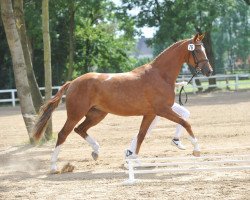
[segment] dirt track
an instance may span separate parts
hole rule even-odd
[[[110,115],[98,125],[90,130],[89,134],[96,138],[101,146],[100,159],[96,162],[91,159],[91,149],[84,140],[72,132],[63,146],[59,155],[58,168],[69,162],[77,167],[74,172],[57,175],[48,174],[50,158],[55,141],[50,142],[40,147],[32,147],[27,144],[27,136],[22,118],[18,108],[0,108],[0,199],[98,199],[102,200],[107,199],[121,200],[128,199],[196,199],[246,199],[250,199],[250,171],[200,172],[168,174],[139,175],[141,182],[131,186],[125,186],[121,184],[127,177],[123,169],[124,157],[123,152],[130,142],[132,137],[136,134],[140,124],[141,117],[121,117]],[[203,155],[218,155],[249,154],[250,148],[250,91],[234,92],[203,94],[190,96],[187,106],[191,113],[190,121],[194,131],[200,142]],[[191,154],[192,149],[184,130],[183,142],[188,149],[182,152],[169,144],[176,125],[163,118],[150,136],[146,138],[142,146],[140,157],[146,157],[187,156]],[[60,105],[53,118],[55,132],[59,131],[63,124],[66,116],[64,105]]]

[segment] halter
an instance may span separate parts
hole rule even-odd
[[[201,63],[205,61],[209,61],[208,59],[204,59],[198,60],[197,55],[196,57],[195,51],[197,51],[196,48],[193,50],[189,50],[188,62],[190,57],[190,51],[192,55],[194,60],[195,66],[195,72],[188,82],[187,84],[190,84],[192,80],[201,70],[204,65],[203,63],[202,67],[197,66]],[[181,98],[182,94],[182,91],[184,91],[186,98],[185,103],[187,102],[188,98],[187,93],[185,91],[184,86],[182,86],[180,91],[179,94],[179,104],[182,105],[183,105]],[[203,43],[201,42],[197,44],[193,44],[191,39],[189,43],[190,44],[196,46],[203,46]],[[198,72],[197,70],[198,68]]]
[[[198,66],[200,62],[201,63],[205,61],[209,62],[208,61],[210,60],[206,59],[208,58],[199,60],[198,59],[195,53],[197,51],[196,48],[192,51],[190,51],[188,52],[190,53],[191,52],[192,55],[194,60],[195,65],[195,69],[198,69],[200,72],[201,68],[205,65],[201,65],[203,66],[201,67]],[[199,44],[194,44],[192,43],[192,39],[189,43],[190,44],[192,44],[195,46],[202,46],[204,47],[202,42],[198,43]],[[190,55],[191,54],[189,54],[188,59],[189,62]]]

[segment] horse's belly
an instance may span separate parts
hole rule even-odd
[[[116,97],[110,98],[105,98],[109,100],[104,100],[100,101],[96,107],[106,112],[118,115],[125,116],[135,116],[148,114],[153,113],[153,109],[145,99],[141,98],[138,99],[138,97],[134,98],[131,96],[124,97],[126,96],[122,97],[114,98]]]
[[[92,95],[93,99],[93,105],[106,112],[124,116],[140,115],[144,115],[148,113],[153,113],[148,97],[152,96],[149,92],[148,86],[149,87],[141,77],[133,75],[126,73],[127,74],[113,75],[107,78],[103,81],[96,81],[93,85],[94,90],[91,90]]]
[[[146,109],[140,108],[135,108],[128,106],[126,108],[118,106],[95,106],[96,108],[108,113],[109,113],[122,116],[137,116],[144,115],[153,114],[153,110],[152,110],[145,108]]]

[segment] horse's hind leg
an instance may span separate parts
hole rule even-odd
[[[52,155],[51,162],[51,171],[52,173],[56,173],[57,172],[57,168],[56,164],[57,160],[61,145],[64,143],[67,137],[73,129],[75,125],[76,125],[78,121],[71,120],[68,118],[65,123],[63,127],[59,133],[58,134],[57,142],[53,153]]]
[[[63,144],[68,136],[71,132],[75,126],[85,115],[89,109],[87,103],[83,104],[79,104],[74,101],[71,101],[71,99],[68,99],[66,103],[67,113],[67,119],[63,127],[58,134],[57,142],[51,159],[51,172],[53,173],[57,172],[57,168],[56,164],[57,160],[61,145]]]
[[[96,160],[98,159],[99,149],[99,145],[97,141],[93,138],[88,135],[87,132],[88,129],[96,125],[106,117],[107,113],[97,109],[93,108],[91,108],[88,112],[84,121],[76,128],[73,130],[77,133],[82,137],[89,143],[93,150],[92,155],[93,159]]]

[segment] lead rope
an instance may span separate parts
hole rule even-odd
[[[184,91],[186,98],[184,105],[185,103],[186,105],[188,98],[187,93],[185,91],[184,86],[182,86],[180,91],[179,94],[179,104],[182,105],[183,105],[181,97],[182,97],[182,91]],[[187,85],[191,83],[192,79],[197,75],[197,70],[194,75],[193,73],[193,75],[189,81],[188,81]]]

